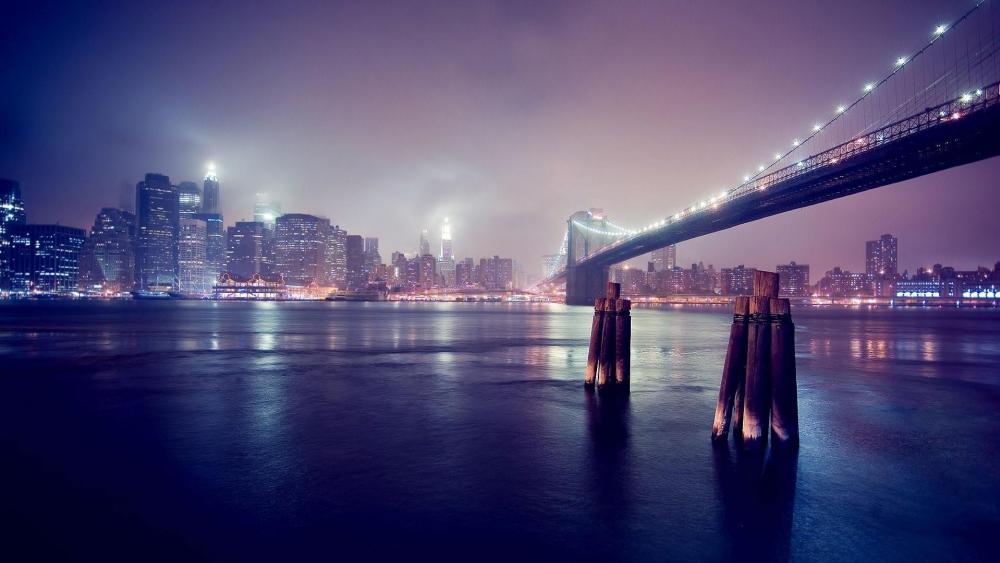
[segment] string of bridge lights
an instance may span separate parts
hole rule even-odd
[[[757,181],[767,171],[821,133],[873,93],[910,63],[919,57],[945,35],[976,11],[987,0],[979,0],[975,5],[959,18],[950,24],[939,24],[933,30],[930,40],[911,56],[901,56],[895,59],[891,71],[879,80],[863,84],[861,95],[848,105],[836,105],[833,117],[826,121],[814,124],[808,134],[803,139],[793,138],[790,149],[775,151],[773,160],[766,164],[760,164],[754,173],[744,175],[740,184],[730,190],[725,190],[678,212],[671,216],[638,229],[625,228],[606,221],[605,224],[616,230],[611,231],[595,228],[573,220],[573,224],[587,231],[605,236],[629,238],[672,224],[691,214],[710,208],[717,209],[726,197]],[[967,104],[982,94],[982,90],[977,89],[973,92],[962,94],[959,99]],[[804,161],[798,161],[797,166],[804,166]]]

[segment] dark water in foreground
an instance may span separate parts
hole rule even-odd
[[[730,558],[815,560],[986,560],[994,556],[1000,513],[1000,318],[996,311],[908,310],[796,310],[802,446],[797,457],[774,456],[765,464],[727,448],[712,448],[709,436],[730,317],[721,309],[638,310],[633,314],[633,393],[625,406],[600,401],[582,389],[591,311],[554,305],[140,302],[98,303],[15,303],[0,306],[0,498],[2,525],[0,559],[302,559],[438,558],[476,560],[722,560]]]

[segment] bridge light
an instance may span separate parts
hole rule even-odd
[[[797,166],[802,167],[806,166],[804,165],[806,164],[802,161],[798,161],[800,162],[797,162]]]
[[[947,30],[948,29],[946,25],[937,25],[934,31],[934,35],[940,36],[940,35],[944,34]]]
[[[779,160],[782,158],[782,154],[780,152],[776,152],[774,156],[775,158],[775,160]]]
[[[951,118],[956,120],[960,118],[960,113],[958,112],[954,112],[951,117]]]
[[[792,145],[795,147],[799,146],[800,144],[800,143],[799,139],[795,138],[797,139],[793,139]]]
[[[972,99],[972,95],[968,93],[966,93],[961,96],[960,100],[965,103],[969,103]]]
[[[724,190],[722,191],[721,191],[718,197],[721,199],[726,197],[728,191]]]
[[[763,172],[765,170],[765,166],[763,165],[759,165],[758,167],[758,171],[761,172]]]
[[[743,181],[744,183],[749,182],[750,178],[750,176],[749,175],[745,175],[743,178]]]
[[[815,124],[812,129],[815,132],[817,132],[821,130],[823,126],[820,124]]]
[[[896,66],[900,67],[905,65],[908,61],[906,57],[900,57],[895,61]]]
[[[847,108],[845,106],[841,105],[838,105],[836,109],[836,113],[841,114],[845,112]]]
[[[864,87],[864,91],[866,92],[870,92],[874,90],[876,84],[872,83],[867,83]]]
[[[981,89],[977,89],[975,92],[975,94],[977,97],[982,96],[983,92]]]

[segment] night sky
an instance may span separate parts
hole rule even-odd
[[[643,226],[737,181],[747,168],[801,132],[837,102],[856,94],[859,84],[926,39],[934,25],[956,18],[973,0],[839,2],[791,0],[779,2],[381,2],[253,3],[179,2],[76,5],[6,2],[0,10],[0,175],[21,181],[30,222],[89,226],[100,206],[116,206],[146,172],[164,172],[175,182],[202,179],[207,161],[218,163],[226,223],[251,218],[254,192],[267,191],[281,201],[285,211],[322,214],[353,233],[380,237],[383,258],[393,250],[415,252],[421,228],[436,230],[444,216],[452,218],[457,256],[510,255],[537,273],[542,255],[556,251],[571,212],[601,206],[619,224]],[[1000,160],[991,160],[802,210],[681,244],[679,261],[767,267],[790,260],[811,263],[813,280],[835,264],[864,270],[864,241],[888,231],[899,236],[900,269],[941,262],[966,269],[999,261]]]

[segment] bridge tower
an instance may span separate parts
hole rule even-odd
[[[582,259],[596,252],[616,239],[615,235],[609,233],[609,226],[603,210],[593,208],[588,211],[582,211],[572,214],[567,223],[566,288],[566,303],[572,305],[593,305],[595,298],[604,294],[609,277],[609,266],[576,264]]]

